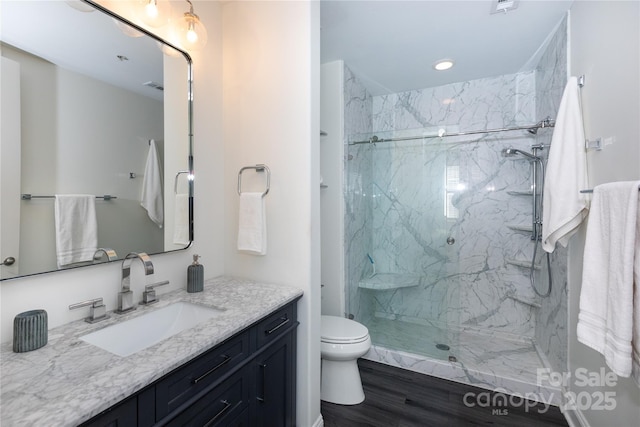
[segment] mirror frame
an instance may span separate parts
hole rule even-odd
[[[148,255],[154,255],[175,252],[185,250],[191,247],[194,239],[194,198],[193,137],[193,64],[191,56],[184,50],[172,44],[153,33],[121,16],[92,0],[79,0],[89,5],[98,11],[110,17],[131,27],[156,41],[173,49],[184,57],[187,63],[187,111],[188,151],[188,223],[189,243],[184,248],[176,249],[160,252],[151,253]],[[19,279],[27,277],[73,270],[118,262],[122,262],[122,257],[115,260],[86,265],[74,266],[67,268],[25,274],[4,278],[0,278],[0,282]]]

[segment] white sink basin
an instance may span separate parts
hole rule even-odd
[[[135,318],[110,326],[98,331],[79,337],[84,341],[117,355],[125,357],[156,344],[180,332],[193,327],[202,322],[221,314],[223,310],[185,302],[178,302],[163,308],[155,310]]]

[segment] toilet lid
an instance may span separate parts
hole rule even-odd
[[[352,320],[335,316],[322,316],[321,321],[321,337],[322,341],[339,342],[346,342],[361,341],[368,336],[368,330],[364,325]]]

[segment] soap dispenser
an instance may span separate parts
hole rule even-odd
[[[203,279],[204,269],[203,265],[199,264],[198,261],[199,255],[195,254],[193,256],[193,263],[188,267],[187,272],[187,291],[190,293],[200,292],[203,291]]]

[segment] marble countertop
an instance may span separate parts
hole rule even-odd
[[[1,405],[0,426],[75,426],[89,419],[238,332],[280,307],[302,295],[302,291],[297,288],[225,277],[205,281],[204,292],[188,293],[183,289],[159,295],[159,302],[150,306],[139,306],[137,310],[123,315],[110,313],[111,319],[93,324],[79,320],[50,330],[48,344],[38,350],[22,353],[13,353],[11,342],[3,344],[0,350]],[[148,348],[127,357],[120,357],[80,340],[79,336],[178,302],[185,301],[225,309],[224,313]]]

